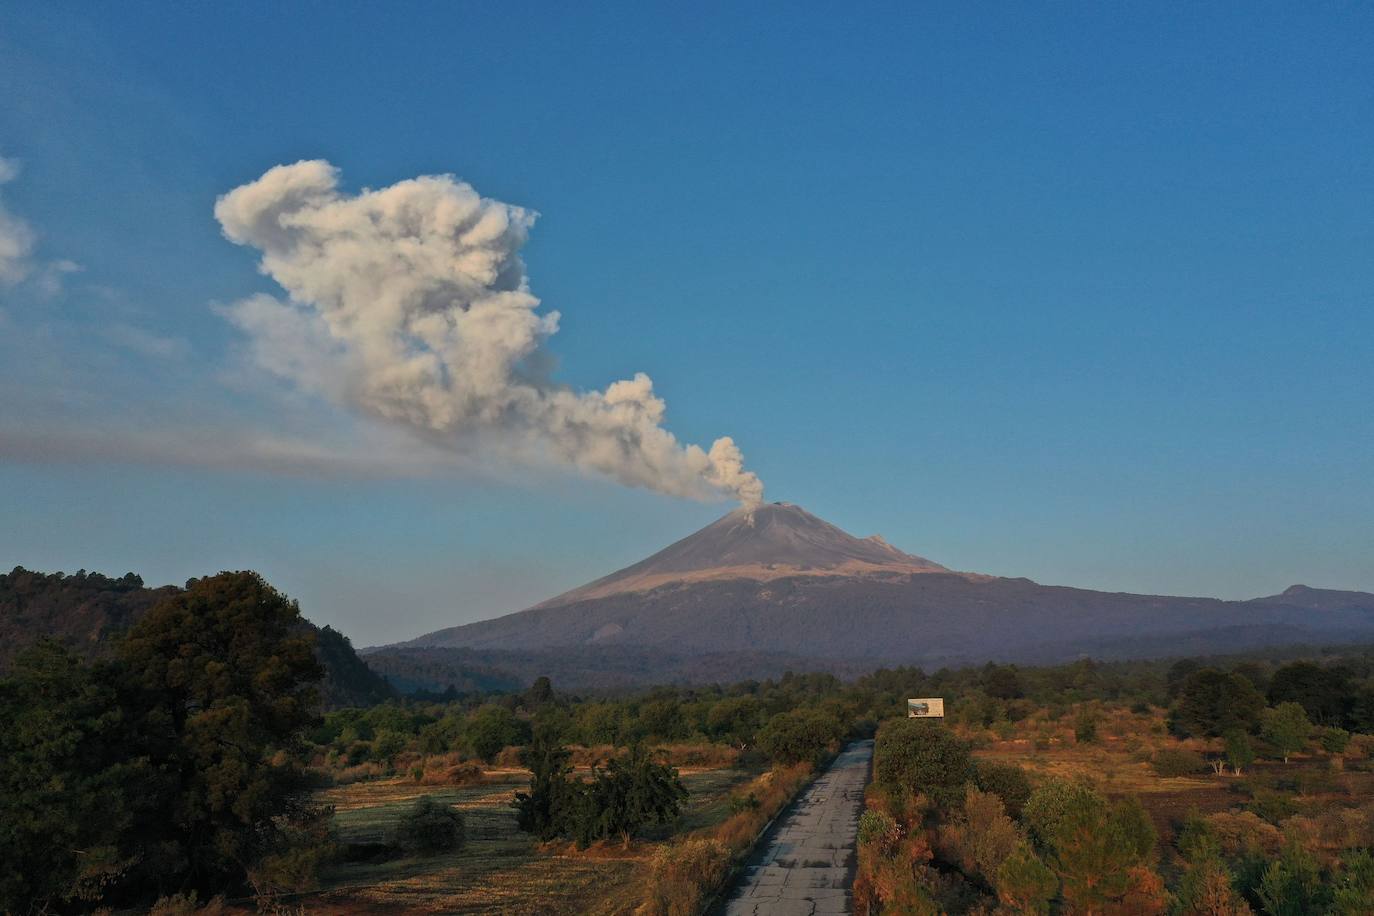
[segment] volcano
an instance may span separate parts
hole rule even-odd
[[[874,574],[949,572],[945,567],[919,556],[903,553],[876,535],[860,539],[790,503],[780,502],[751,508],[739,508],[697,532],[638,563],[542,603],[537,607],[554,606],[623,593],[649,591],[657,587],[677,583],[731,580],[767,581],[794,576],[869,576]]]
[[[1116,658],[1242,651],[1265,646],[1374,640],[1374,594],[1295,586],[1278,595],[1246,601],[1113,593],[1041,584],[1025,579],[957,571],[892,546],[879,537],[858,538],[792,504],[776,503],[735,511],[640,562],[514,614],[438,631],[384,651],[411,648],[459,648],[470,651],[521,652],[612,650],[671,653],[674,657],[740,655],[755,658],[765,655],[869,667],[895,663],[956,664],[988,661],[1057,662],[1085,655]]]

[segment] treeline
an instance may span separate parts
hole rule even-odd
[[[557,692],[543,676],[529,690],[505,693],[423,694],[365,709],[346,709],[330,713],[310,737],[320,750],[316,763],[334,772],[357,768],[354,777],[391,772],[397,761],[420,755],[455,753],[491,762],[506,748],[525,745],[536,727],[558,744],[625,748],[637,743],[715,743],[766,759],[799,761],[841,732],[870,733],[879,720],[904,715],[907,696],[945,696],[951,724],[980,728],[1010,725],[1042,709],[1054,717],[1096,702],[1143,709],[1170,708],[1177,735],[1224,735],[1224,711],[1206,712],[1216,678],[1242,682],[1246,732],[1259,737],[1264,707],[1299,703],[1314,725],[1309,734],[1340,736],[1332,731],[1374,732],[1374,654],[1357,648],[1316,661],[1286,661],[1278,654],[1217,659],[1103,664],[1088,660],[1057,666],[1033,668],[994,664],[928,673],[918,668],[881,669],[847,683],[825,673],[786,674],[778,679],[696,687],[661,687],[615,695],[582,695]],[[1087,717],[1080,725],[1089,734],[1094,723]]]

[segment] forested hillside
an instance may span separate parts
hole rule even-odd
[[[59,572],[48,574],[19,567],[0,577],[0,675],[9,670],[19,652],[43,639],[52,639],[87,660],[109,655],[114,641],[157,604],[184,591],[172,585],[149,589],[134,572],[117,579],[83,570],[71,575]],[[358,657],[347,638],[330,627],[319,628],[304,619],[301,624],[315,633],[315,651],[327,674],[319,689],[326,707],[367,705],[385,700],[394,694],[387,682]]]

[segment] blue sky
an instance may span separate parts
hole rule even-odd
[[[19,169],[0,189],[0,205],[35,241],[0,297],[0,565],[138,572],[155,583],[250,566],[365,645],[519,608],[641,557],[729,509],[483,454],[445,474],[387,473],[388,456],[409,452],[405,430],[372,426],[253,368],[224,306],[281,287],[256,269],[258,252],[225,240],[214,201],[279,164],[329,159],[348,194],[428,174],[454,174],[488,197],[539,211],[523,253],[532,292],[563,317],[549,344],[559,382],[587,391],[647,371],[667,406],[666,426],[686,443],[733,436],[772,499],[792,500],[859,535],[874,534],[953,567],[1115,590],[1249,597],[1305,584],[1374,589],[1374,71],[1374,9],[1286,5],[873,5],[847,16],[812,5],[279,5],[8,3],[0,7],[0,155]],[[365,474],[269,468],[233,461],[231,442],[260,429],[376,458]]]

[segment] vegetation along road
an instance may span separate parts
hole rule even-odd
[[[816,916],[852,913],[851,890],[859,819],[873,751],[872,739],[850,744],[777,823],[763,843],[762,853],[753,859],[723,909],[725,916]]]

